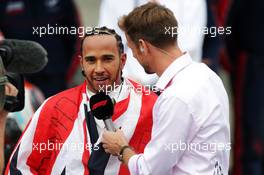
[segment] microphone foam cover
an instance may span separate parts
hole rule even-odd
[[[8,50],[7,56],[3,61],[6,67],[6,70],[11,72],[18,73],[34,73],[39,71],[43,69],[47,64],[48,60],[47,55],[47,51],[38,43],[33,41],[29,41],[12,39],[8,39],[4,40],[0,43],[1,47],[6,48],[6,50]]]

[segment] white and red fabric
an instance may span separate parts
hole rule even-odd
[[[87,165],[91,151],[89,145],[90,141],[89,133],[86,124],[84,109],[84,103],[89,107],[89,98],[92,93],[87,91],[85,82],[81,85],[76,87],[62,92],[46,100],[34,115],[17,145],[9,161],[5,174],[41,174],[49,174],[53,175],[62,174],[89,174],[88,165]],[[152,109],[157,97],[154,93],[150,93],[139,85],[129,80],[125,79],[119,91],[109,95],[115,99],[116,103],[112,119],[116,127],[122,126],[122,129],[129,140],[129,144],[139,153],[143,151],[151,136],[152,124]],[[105,174],[114,175],[124,175],[129,174],[127,167],[123,166],[116,157],[111,156],[105,169]],[[97,128],[100,135],[104,127],[103,121],[96,120]],[[88,145],[87,150],[85,145]]]

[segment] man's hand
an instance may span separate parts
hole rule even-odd
[[[128,162],[131,157],[136,154],[131,148],[132,147],[125,147],[123,146],[128,146],[128,142],[122,130],[119,129],[115,132],[104,131],[102,138],[103,147],[105,150],[105,152],[109,153],[115,156],[119,156],[120,153],[122,148],[123,148],[122,153],[122,158],[119,157],[119,161],[120,160],[126,165],[128,165]],[[124,149],[125,148],[127,149]]]
[[[6,83],[5,84],[5,95],[14,96],[14,97],[17,96],[18,92],[18,90],[15,86],[8,82]]]
[[[6,83],[5,84],[5,95],[11,96],[15,96],[13,97],[17,96],[18,92],[18,90],[15,86],[8,82]],[[8,112],[3,109],[0,111],[0,119],[3,118],[5,118],[7,116]]]
[[[128,143],[122,130],[118,129],[117,130],[116,132],[104,131],[103,136],[102,134],[102,139],[103,147],[105,150],[105,152],[109,153],[115,156],[119,155],[119,154],[121,150],[122,146],[128,145]]]

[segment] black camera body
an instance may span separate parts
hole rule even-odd
[[[6,72],[3,63],[1,56],[0,57],[0,109],[4,109],[9,112],[14,112],[21,111],[24,107],[25,96],[24,83],[24,77],[21,75],[16,73]],[[13,85],[18,89],[18,94],[16,97],[12,96],[9,96],[5,95],[5,84],[6,82],[10,82]]]
[[[15,86],[18,90],[18,93],[16,97],[12,96],[6,96],[4,107],[5,110],[11,112],[15,112],[23,110],[25,101],[25,97],[24,82],[24,78],[23,76],[19,74],[13,73],[8,72],[6,75],[9,82]]]
[[[47,55],[47,51],[38,43],[33,41],[29,41],[13,39],[5,39],[0,42],[0,110],[4,108],[6,110],[10,112],[14,112],[22,110],[24,107],[24,78],[21,74],[27,74],[39,72],[41,70],[47,65],[48,60]],[[16,98],[15,97],[5,96],[5,83],[9,81],[19,90],[18,94]]]

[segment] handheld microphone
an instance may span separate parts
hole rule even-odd
[[[104,121],[106,128],[109,131],[116,131],[116,130],[112,121],[111,117],[113,114],[114,109],[114,105],[110,97],[104,93],[100,92],[91,97],[90,100],[90,107],[92,115],[96,117],[97,119],[102,120]]]
[[[43,69],[47,64],[48,60],[47,56],[47,52],[41,45],[36,42],[32,41],[19,40],[13,39],[7,39],[0,41],[0,57],[2,57],[3,62],[5,69],[9,72],[24,74],[25,73],[35,73]]]

